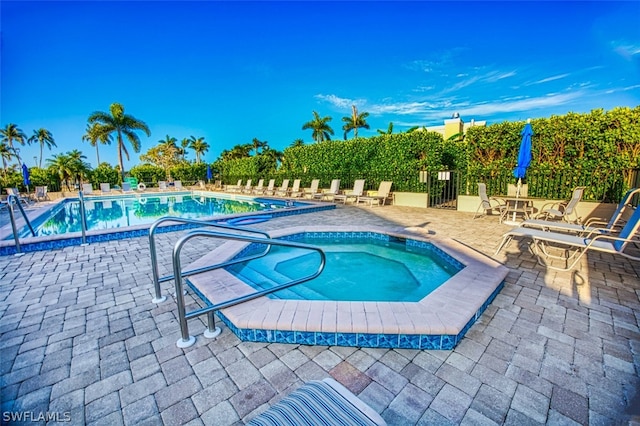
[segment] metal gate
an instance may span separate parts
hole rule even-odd
[[[459,191],[461,174],[457,171],[451,170],[445,171],[427,172],[423,175],[427,186],[429,201],[428,207],[453,210],[457,209],[457,198]]]

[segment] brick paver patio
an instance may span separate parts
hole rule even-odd
[[[565,424],[627,424],[640,419],[640,404],[637,399],[640,388],[640,264],[614,256],[589,255],[575,272],[555,272],[537,264],[524,243],[514,243],[497,258],[510,268],[505,287],[454,351],[399,350],[271,344],[241,342],[225,326],[220,337],[210,340],[203,338],[204,323],[192,319],[190,332],[198,337],[195,345],[184,350],[176,348],[179,331],[173,299],[158,305],[151,303],[153,293],[147,238],[138,238],[60,250],[29,253],[19,257],[0,257],[0,357],[2,423],[49,424],[68,420],[70,424],[145,425],[241,425],[308,380],[332,376],[380,413],[390,425],[429,424]],[[407,226],[419,232],[446,235],[491,256],[507,226],[490,217],[472,220],[472,213],[392,206],[378,208],[341,206],[332,211],[276,219],[254,226],[266,230],[309,223]],[[180,233],[159,235],[161,275],[171,272],[170,252]],[[183,265],[211,247],[186,246]],[[163,286],[165,293],[174,293],[168,284]]]

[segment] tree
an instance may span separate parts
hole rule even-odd
[[[387,131],[385,131],[378,129],[377,132],[382,135],[385,135],[392,134],[393,130],[393,123],[391,122],[390,121]]]
[[[263,149],[267,147],[268,147],[268,142],[266,141],[263,142],[256,138],[253,138],[251,145],[255,152],[254,151],[254,155],[258,155],[258,149],[262,148]]]
[[[209,144],[204,141],[204,137],[194,138],[196,137],[191,136],[191,141],[189,147],[195,151],[196,157],[196,162],[199,163],[201,162],[201,155],[204,155],[210,148]]]
[[[303,139],[297,138],[299,139],[294,140],[290,146],[291,147],[297,147],[304,146],[304,142]]]
[[[19,150],[15,148],[13,142],[17,142],[22,145],[25,145],[26,136],[23,131],[18,128],[16,124],[8,123],[5,128],[0,130],[0,135],[2,135],[1,142],[8,144],[9,148],[13,152],[12,156],[16,156],[19,166],[22,162],[19,155]]]
[[[92,125],[87,124],[85,132],[87,132],[82,136],[82,140],[89,143],[96,148],[96,156],[97,164],[100,165],[99,151],[98,146],[98,142],[101,144],[111,144],[113,139],[111,135],[107,133],[102,133],[100,130],[100,124],[96,123]]]
[[[50,171],[58,175],[60,181],[64,183],[69,191],[71,190],[70,183],[74,178],[76,182],[82,182],[86,177],[91,167],[83,160],[87,158],[78,150],[74,150],[63,154],[56,154],[51,159],[47,159],[48,167]]]
[[[15,155],[15,150],[6,143],[3,141],[4,142],[0,142],[0,157],[2,158],[3,168],[3,174],[6,176],[8,165],[8,164]]]
[[[167,135],[166,139],[158,141],[159,144],[151,148],[144,154],[140,156],[140,160],[151,163],[163,168],[165,171],[167,179],[170,179],[170,169],[180,163],[181,159],[180,149],[176,144],[176,139]]]
[[[282,161],[283,157],[284,157],[284,153],[275,149],[268,147],[262,151],[261,155],[268,158],[273,159],[276,164]]]
[[[123,137],[127,139],[136,153],[140,152],[140,140],[135,131],[140,130],[144,131],[147,136],[151,134],[147,124],[131,115],[124,113],[124,107],[118,103],[111,104],[109,113],[98,111],[91,114],[88,120],[90,124],[98,123],[102,125],[96,129],[100,136],[115,133],[118,146],[118,157],[122,180],[124,180],[124,174],[123,151],[126,157],[129,161],[129,154],[124,143]]]
[[[314,119],[302,125],[302,130],[313,129],[312,138],[317,142],[321,142],[325,140],[331,140],[331,135],[334,135],[334,131],[327,123],[333,119],[331,117],[327,116],[321,118],[317,112],[313,110]]]
[[[250,157],[250,153],[253,148],[252,144],[240,144],[235,146],[230,150],[223,150],[220,156],[223,160],[230,160],[243,158]]]
[[[191,142],[191,139],[187,138],[183,138],[181,142],[181,150],[182,160],[185,161],[186,159],[186,150],[189,146]]]
[[[39,130],[34,130],[34,133],[28,140],[29,145],[30,144],[38,142],[40,146],[40,154],[39,167],[41,168],[42,165],[43,149],[46,144],[49,150],[53,147],[57,146],[50,131],[43,128],[37,129]]]
[[[347,117],[343,117],[342,120],[345,123],[342,128],[344,131],[344,138],[346,141],[348,132],[352,130],[354,131],[354,138],[358,138],[358,128],[362,128],[369,129],[370,127],[366,120],[370,113],[366,112],[359,114],[358,113],[356,105],[352,105],[352,115]]]

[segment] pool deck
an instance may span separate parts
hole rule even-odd
[[[158,305],[151,302],[153,294],[147,237],[0,257],[0,354],[2,415],[70,419],[69,424],[241,425],[308,380],[332,377],[350,389],[392,425],[425,424],[565,424],[638,424],[640,420],[640,263],[609,255],[588,254],[574,272],[557,272],[538,265],[524,243],[513,243],[498,256],[491,256],[509,226],[499,224],[496,217],[472,218],[474,214],[443,210],[392,206],[378,208],[341,206],[334,210],[277,218],[251,227],[268,231],[313,223],[346,226],[404,227],[424,235],[448,236],[505,264],[509,269],[504,288],[453,351],[312,346],[242,342],[219,321],[223,333],[216,339],[203,339],[204,322],[190,320],[190,331],[197,336],[196,344],[183,350],[175,346],[180,335],[173,299]],[[171,272],[170,253],[181,232],[157,235],[162,276]],[[196,260],[212,247],[185,246],[182,263]],[[163,286],[165,293],[173,293],[168,283]]]

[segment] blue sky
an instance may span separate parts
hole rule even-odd
[[[624,106],[640,105],[640,2],[495,2],[415,2],[268,2],[155,2],[143,1],[101,2],[1,1],[1,126],[15,122],[28,136],[41,126],[52,132],[58,147],[44,156],[80,148],[95,168],[95,149],[81,141],[90,112],[107,111],[112,102],[124,104],[126,112],[148,123],[152,137],[140,133],[143,148],[125,164],[126,169],[140,162],[139,156],[167,135],[180,139],[191,136],[202,137],[212,146],[205,160],[214,161],[222,150],[257,138],[282,151],[298,137],[311,144],[311,131],[300,128],[317,113],[333,118],[334,139],[342,140],[342,117],[349,116],[352,104],[369,113],[370,130],[360,129],[359,136],[372,136],[393,122],[396,132],[410,127],[439,125],[457,111],[463,120],[486,120],[488,124]],[[100,147],[100,159],[117,165],[115,145]],[[31,167],[39,150],[38,146],[24,146],[19,153]]]

